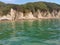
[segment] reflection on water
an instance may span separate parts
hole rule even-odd
[[[58,19],[44,19],[46,20],[42,19],[40,20],[22,20],[14,22],[10,23],[12,22],[0,22],[0,45],[60,45],[60,20]]]

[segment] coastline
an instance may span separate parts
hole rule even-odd
[[[27,20],[36,20],[47,19],[60,19],[60,18],[56,18],[50,17],[52,18],[45,17],[41,17],[43,18],[39,18],[29,19],[23,19],[11,20],[0,20],[0,22],[11,22],[16,21]]]

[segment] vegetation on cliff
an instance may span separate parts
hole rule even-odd
[[[45,2],[38,2],[28,3],[20,5],[16,4],[8,4],[1,2],[0,3],[0,16],[1,16],[5,15],[9,13],[11,8],[12,8],[17,11],[20,11],[25,13],[26,12],[32,11],[33,13],[37,11],[39,8],[39,10],[44,12],[45,11],[50,11],[50,12],[54,10],[55,10],[59,11],[60,9],[60,5],[55,3]]]

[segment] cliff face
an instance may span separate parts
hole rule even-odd
[[[41,12],[42,11],[38,10],[36,15],[38,19],[39,18],[42,18],[43,17]]]
[[[57,15],[59,16],[56,17],[60,17],[60,10]]]
[[[45,12],[41,12],[40,10],[37,10],[37,12],[35,12],[35,14],[32,13],[31,11],[29,12],[24,14],[23,12],[18,12],[13,9],[10,10],[10,14],[7,14],[7,16],[2,16],[2,17],[0,17],[0,20],[7,19],[7,20],[18,20],[18,19],[39,19],[39,18],[44,18],[45,19],[45,18],[60,18],[60,11],[53,10],[52,12],[46,11]],[[35,16],[34,16],[35,15]]]
[[[19,12],[18,17],[18,19],[24,19],[25,18],[23,12]]]
[[[25,13],[25,19],[35,19],[35,18],[32,13],[33,12],[27,12],[29,13]]]

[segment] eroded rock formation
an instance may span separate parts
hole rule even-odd
[[[25,18],[23,12],[19,12],[18,20],[19,19],[24,19]]]
[[[11,8],[10,15],[13,21],[14,19],[15,21],[16,15],[16,11],[15,10]]]
[[[35,18],[32,13],[33,12],[27,12],[29,13],[25,13],[25,19],[35,19]]]
[[[42,18],[43,17],[40,10],[38,10],[37,13],[37,18]]]
[[[11,20],[24,19],[34,19],[45,18],[43,19],[48,18],[60,18],[60,11],[56,12],[58,11],[54,10],[52,12],[46,11],[42,12],[39,10],[37,10],[37,13],[36,11],[34,15],[31,11],[26,13],[21,12],[17,12],[17,11],[11,8],[10,13],[10,14],[5,15],[7,16],[3,16],[1,17],[0,15],[0,20],[7,19],[7,20]]]

